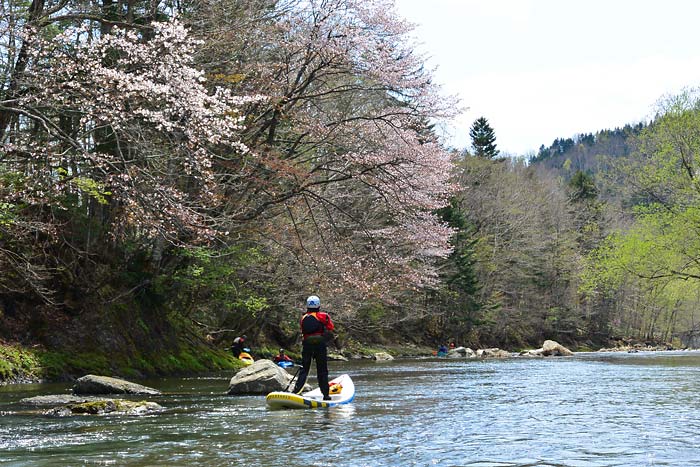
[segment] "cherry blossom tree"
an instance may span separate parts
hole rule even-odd
[[[396,16],[391,0],[308,1],[258,2],[249,15],[228,14],[210,3],[199,5],[217,13],[206,22],[198,15],[198,29],[205,42],[201,63],[213,80],[237,90],[264,94],[268,99],[249,107],[245,143],[256,150],[254,181],[236,192],[231,214],[239,221],[254,226],[276,256],[301,263],[303,272],[289,288],[304,290],[319,288],[328,295],[346,297],[349,310],[361,297],[376,296],[395,304],[401,295],[434,282],[433,261],[448,254],[450,230],[435,218],[433,211],[444,205],[450,191],[450,156],[436,140],[428,122],[452,117],[456,110],[455,100],[441,95],[411,37],[412,26]],[[248,21],[257,21],[253,39],[271,47],[251,48],[249,39],[225,33]],[[241,12],[234,0],[227,2],[231,12]]]
[[[132,240],[144,245],[152,244],[155,253],[165,240],[180,246],[212,241],[225,225],[218,220],[223,194],[215,169],[217,165],[236,164],[253,155],[240,140],[241,116],[236,108],[257,99],[236,97],[223,88],[207,89],[203,73],[192,66],[195,42],[188,37],[186,29],[175,20],[137,29],[111,28],[109,33],[96,35],[91,27],[70,28],[52,37],[43,29],[28,24],[22,31],[26,61],[21,73],[15,75],[14,90],[5,94],[2,106],[5,115],[15,115],[14,123],[5,127],[1,150],[3,183],[0,192],[1,201],[15,210],[22,208],[25,219],[31,213],[43,224],[42,231],[56,240],[70,238],[72,245],[87,254],[90,247],[101,248],[91,232],[81,241],[65,230],[71,224],[61,212],[101,223],[102,242]]]

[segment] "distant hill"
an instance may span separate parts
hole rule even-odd
[[[633,125],[626,125],[620,128],[602,130],[595,133],[580,134],[570,138],[555,139],[549,147],[541,146],[537,154],[529,160],[530,164],[543,166],[562,173],[567,178],[579,170],[586,173],[594,174],[600,170],[601,156],[608,157],[617,157],[629,155],[632,150],[633,140],[647,126],[644,122]]]

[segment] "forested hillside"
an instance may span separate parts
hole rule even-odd
[[[696,208],[695,158],[674,143],[673,134],[687,136],[693,150],[696,107],[674,108],[649,127],[641,125],[556,141],[530,161],[500,158],[485,117],[477,130],[488,146],[450,151],[437,139],[432,126],[455,116],[460,104],[440,92],[411,36],[411,26],[395,15],[391,1],[201,0],[186,3],[36,0],[29,3],[3,3],[0,67],[0,336],[5,342],[90,355],[111,366],[105,355],[127,355],[121,363],[144,373],[220,365],[221,353],[235,335],[244,334],[259,345],[296,345],[298,313],[307,294],[319,295],[339,327],[337,347],[410,342],[431,345],[449,340],[472,346],[526,347],[551,337],[574,345],[605,346],[614,335],[670,339],[682,324],[687,328],[696,271],[692,237],[659,239],[664,226],[693,221]],[[624,254],[643,242],[650,260],[673,245],[675,250],[660,270]],[[196,361],[205,348],[219,357]]]
[[[643,131],[646,125],[642,122],[634,125],[627,124],[620,128],[601,130],[595,133],[580,134],[573,137],[555,139],[549,147],[541,146],[536,155],[530,158],[530,163],[554,169],[564,173],[572,174],[578,171],[594,174],[607,168],[607,159],[621,157],[630,155],[634,150],[633,146],[637,136]]]

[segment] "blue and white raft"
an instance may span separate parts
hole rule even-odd
[[[267,406],[272,409],[293,408],[305,409],[328,408],[350,403],[354,399],[355,393],[355,389],[354,384],[349,375],[344,374],[328,382],[329,383],[331,400],[323,400],[323,396],[319,387],[313,390],[300,395],[288,392],[284,392],[278,391],[269,393],[266,397]]]

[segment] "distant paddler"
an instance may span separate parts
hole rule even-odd
[[[247,338],[247,336],[243,335],[244,336],[240,336],[236,337],[233,341],[233,344],[230,349],[234,356],[234,357],[239,358],[241,353],[245,350],[244,349],[245,345],[244,344]]]

